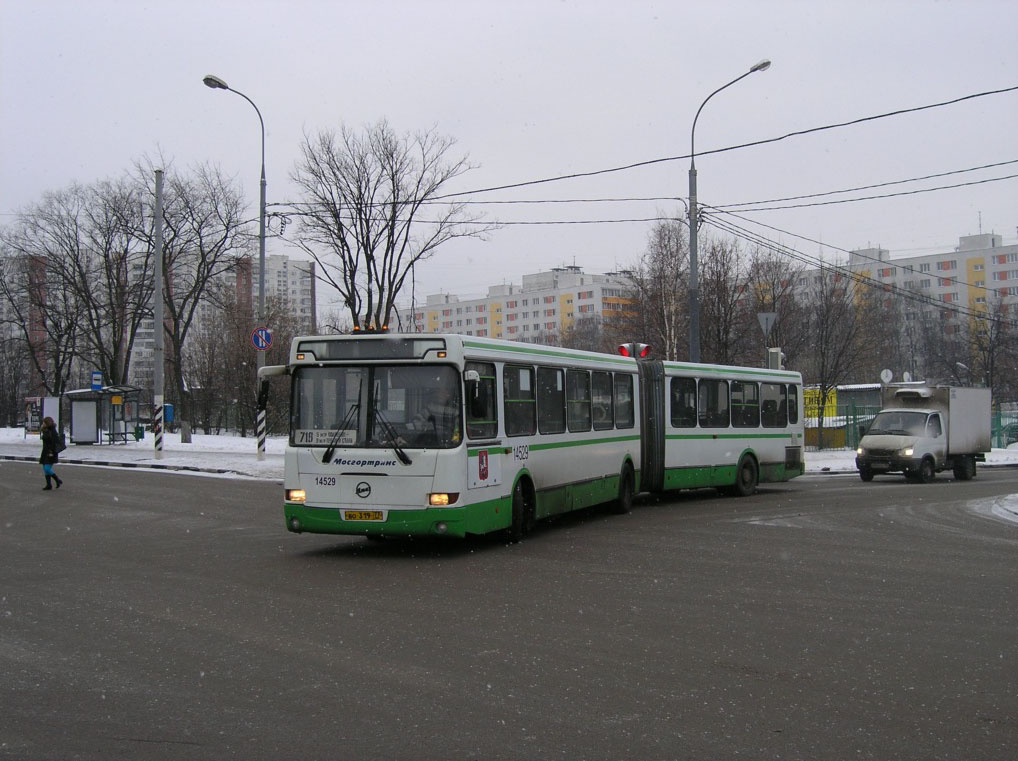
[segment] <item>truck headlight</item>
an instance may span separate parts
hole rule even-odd
[[[856,449],[857,455],[865,455],[865,451],[861,446],[859,447]]]
[[[901,455],[907,457],[912,457],[914,452],[914,448],[910,446],[905,448],[900,451]]]

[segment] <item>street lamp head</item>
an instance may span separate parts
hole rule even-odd
[[[764,71],[768,69],[771,65],[771,61],[768,59],[764,59],[759,62],[749,69],[749,73],[754,73],[760,71]]]
[[[203,81],[206,86],[213,89],[221,89],[228,90],[230,89],[225,81],[220,78],[210,74],[204,77]]]

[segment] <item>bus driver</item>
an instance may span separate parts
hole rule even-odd
[[[453,390],[447,385],[443,384],[432,389],[430,397],[411,421],[415,430],[421,432],[419,440],[422,444],[428,439],[433,437],[440,446],[451,446],[459,443],[461,436],[459,422],[460,412],[453,396]]]

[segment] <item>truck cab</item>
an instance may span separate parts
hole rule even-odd
[[[856,461],[862,480],[870,482],[875,474],[901,472],[909,477],[925,481],[931,480],[933,473],[944,469],[947,457],[947,442],[941,412],[900,408],[882,410],[873,420],[859,446]]]

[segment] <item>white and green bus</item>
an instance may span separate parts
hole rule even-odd
[[[284,513],[289,531],[382,536],[434,535],[461,536],[506,530],[513,541],[521,539],[541,518],[602,503],[628,512],[635,492],[720,486],[742,495],[754,492],[758,481],[783,481],[803,473],[802,383],[798,372],[675,363],[450,334],[357,334],[295,337],[287,365],[262,368],[263,384],[272,376],[291,376],[290,436],[285,456]]]

